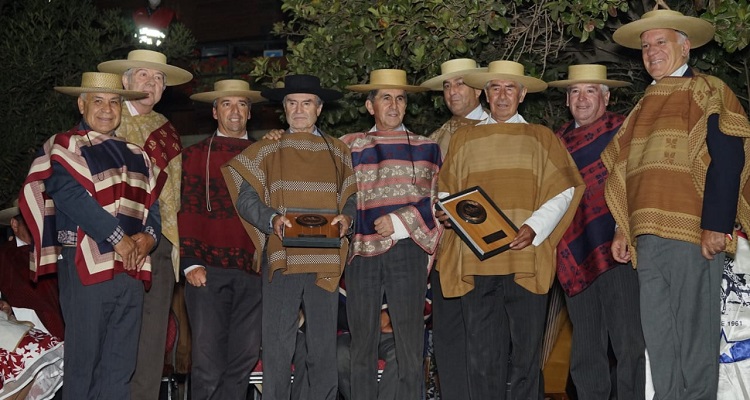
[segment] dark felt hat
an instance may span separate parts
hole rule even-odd
[[[320,79],[316,76],[301,74],[296,75],[289,75],[285,77],[284,83],[284,87],[263,89],[260,94],[269,100],[278,102],[282,101],[285,96],[289,94],[300,93],[304,93],[316,95],[325,102],[338,100],[344,95],[340,92],[332,89],[321,88]]]

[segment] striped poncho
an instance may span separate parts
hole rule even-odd
[[[46,142],[33,162],[22,189],[19,205],[34,240],[33,250],[30,261],[32,273],[36,276],[56,272],[56,263],[60,252],[55,221],[55,204],[45,191],[44,181],[53,174],[52,162],[59,163],[107,212],[116,217],[125,234],[130,235],[143,231],[148,214],[148,208],[157,200],[159,192],[155,190],[156,184],[149,159],[140,147],[111,136],[93,131],[71,130],[53,136]],[[88,285],[109,280],[117,273],[125,272],[141,280],[151,280],[150,256],[140,271],[125,271],[120,256],[116,254],[111,244],[106,241],[98,243],[78,227],[75,262],[82,284]]]
[[[724,135],[750,138],[750,126],[745,113],[731,89],[718,78],[696,73],[694,77],[666,77],[647,88],[644,96],[630,113],[617,134],[600,157],[610,173],[604,189],[607,203],[619,227],[627,238],[633,257],[633,264],[637,264],[636,237],[645,234],[697,244],[701,243],[701,217],[706,174],[711,160],[706,142],[708,117],[718,115],[719,128]],[[740,180],[740,194],[737,205],[738,220],[745,226],[750,226],[750,186],[747,181],[750,176],[750,141],[744,139],[745,163]]]
[[[564,234],[557,248],[557,277],[569,297],[579,293],[591,285],[598,276],[618,265],[614,260],[611,253],[611,245],[615,229],[614,219],[610,213],[604,198],[604,186],[607,176],[607,171],[600,158],[600,154],[617,132],[625,117],[620,114],[605,112],[601,117],[588,125],[581,127],[575,127],[575,120],[565,124],[555,133],[561,140],[576,163],[586,186],[585,191],[572,222]]]
[[[440,192],[456,193],[474,186],[480,186],[505,214],[519,227],[544,203],[571,187],[575,189],[571,204],[558,224],[546,240],[538,246],[531,245],[519,251],[510,250],[484,260],[479,260],[455,232],[447,229],[440,248],[437,267],[440,273],[442,289],[445,297],[463,296],[474,288],[474,276],[501,275],[515,274],[515,282],[533,293],[546,294],[553,281],[555,270],[555,248],[572,219],[585,187],[577,168],[571,157],[561,143],[548,128],[533,124],[497,123],[459,129],[453,136],[439,180]]]
[[[437,193],[437,177],[442,163],[440,150],[437,144],[428,138],[405,131],[394,131],[388,132],[377,131],[366,133],[354,133],[343,136],[341,140],[350,146],[359,193],[357,201],[357,214],[350,258],[357,256],[369,257],[384,253],[396,243],[389,237],[385,238],[378,234],[374,227],[375,220],[382,216],[392,213],[403,223],[412,240],[428,254],[434,254],[442,231],[434,216],[433,203]]]
[[[232,200],[236,206],[240,188],[244,180],[251,185],[266,205],[284,214],[288,208],[309,208],[342,210],[347,199],[356,193],[356,181],[353,173],[349,149],[339,139],[316,136],[306,132],[296,133],[285,133],[280,140],[262,140],[253,144],[222,167],[222,172],[226,181]],[[344,267],[348,250],[348,241],[343,237],[340,248],[285,248],[277,235],[268,235],[243,219],[243,224],[257,251],[267,253],[270,269],[269,280],[277,269],[287,273],[317,273],[316,285],[331,292],[336,290]],[[259,272],[262,257],[255,257],[254,269]]]

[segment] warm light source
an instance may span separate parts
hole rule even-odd
[[[139,42],[149,45],[154,45],[159,46],[162,42],[162,40],[166,37],[165,33],[157,29],[146,27],[140,27],[138,33],[135,37],[139,37]]]

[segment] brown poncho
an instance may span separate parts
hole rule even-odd
[[[515,282],[533,293],[544,294],[550,289],[555,273],[555,248],[572,219],[585,187],[574,161],[558,139],[548,128],[533,124],[498,123],[459,129],[453,136],[439,179],[439,191],[454,193],[475,186],[480,186],[517,226],[521,226],[539,207],[568,188],[575,187],[575,193],[568,210],[548,238],[538,246],[531,245],[520,251],[509,250],[481,262],[463,241],[451,230],[446,230],[440,249],[437,268],[440,272],[441,283],[445,297],[461,296],[474,288],[474,276],[515,274]]]
[[[285,133],[280,141],[262,140],[250,146],[221,168],[234,204],[236,204],[240,186],[244,180],[254,188],[266,205],[276,209],[283,214],[287,208],[314,208],[342,210],[347,199],[357,191],[350,152],[347,146],[339,140],[331,137],[324,138],[307,133]],[[276,234],[267,235],[243,219],[243,224],[257,250],[266,252],[270,266],[269,278],[280,268],[285,274],[298,273],[317,273],[316,285],[331,292],[337,290],[339,279],[343,271],[348,250],[348,240],[343,237],[340,249],[308,248],[285,248]],[[260,271],[261,257],[255,257],[255,271]]]
[[[643,233],[697,244],[701,243],[701,216],[706,173],[711,160],[706,143],[708,116],[718,113],[720,130],[726,135],[750,138],[750,126],[743,110],[736,97],[722,80],[708,75],[696,74],[693,78],[677,77],[665,77],[647,89],[644,96],[631,112],[615,137],[602,154],[602,160],[609,171],[605,192],[607,203],[620,229],[624,232],[630,246],[635,266],[635,238]],[[750,189],[747,184],[750,171],[747,161],[742,172],[740,185],[741,195],[738,201],[738,219],[745,226],[750,226],[750,208],[748,204]],[[744,140],[745,160],[750,159],[750,141]],[[728,251],[733,248],[731,242]]]

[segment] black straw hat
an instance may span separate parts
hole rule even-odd
[[[319,78],[311,75],[300,74],[298,75],[289,75],[285,77],[284,86],[277,88],[269,88],[261,91],[261,95],[269,100],[278,102],[282,101],[285,96],[289,94],[300,93],[304,93],[316,95],[325,102],[338,100],[344,95],[340,92],[332,89],[326,89],[321,87]]]

